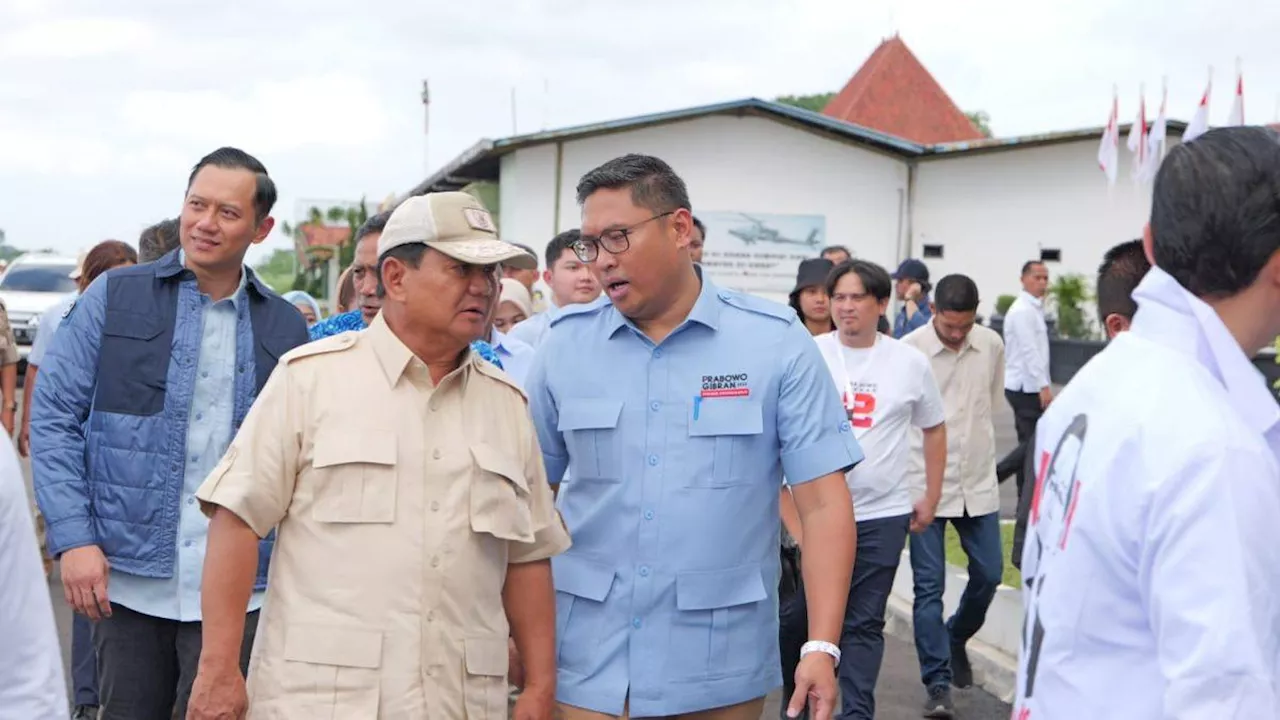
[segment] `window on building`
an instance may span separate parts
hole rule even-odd
[[[1061,250],[1052,248],[1042,248],[1040,252],[1040,258],[1041,262],[1061,262]]]
[[[924,244],[922,248],[923,257],[929,259],[942,259],[944,256],[944,249],[942,244]]]

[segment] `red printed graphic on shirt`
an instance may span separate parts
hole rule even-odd
[[[876,406],[876,392],[878,388],[876,383],[855,383],[842,394],[842,401],[847,413],[848,418],[852,426],[859,429],[870,429],[873,424],[873,416]]]

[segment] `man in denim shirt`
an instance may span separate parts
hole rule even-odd
[[[281,354],[307,341],[306,325],[298,311],[262,283],[243,263],[248,247],[265,239],[273,226],[274,184],[259,160],[235,148],[221,148],[202,159],[191,173],[180,221],[181,247],[153,263],[109,271],[91,284],[68,311],[42,366],[32,409],[31,436],[34,483],[39,505],[47,521],[50,553],[60,557],[66,602],[95,622],[93,638],[99,654],[101,719],[158,720],[184,716],[201,646],[201,579],[208,522],[194,499],[196,489],[219,460]],[[260,543],[256,590],[247,607],[245,662],[262,599],[273,534]]]

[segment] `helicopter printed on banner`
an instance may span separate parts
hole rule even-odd
[[[825,242],[825,216],[753,213],[738,211],[717,211],[707,212],[695,210],[695,215],[707,226],[703,262],[704,270],[718,285],[784,302],[794,282],[798,265],[802,260],[817,256]]]

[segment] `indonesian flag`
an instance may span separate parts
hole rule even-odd
[[[1149,150],[1145,109],[1145,91],[1140,98],[1138,115],[1129,132],[1127,146],[1132,155],[1131,176],[1136,182],[1141,182],[1144,178]]]
[[[1243,81],[1242,72],[1238,70],[1235,96],[1227,123],[1228,126],[1241,126],[1245,125],[1244,112]]]
[[[1118,150],[1119,140],[1118,117],[1118,93],[1113,93],[1113,103],[1106,128],[1103,133],[1098,153],[1098,159],[1099,165],[1107,177],[1109,185],[1114,185],[1117,179],[1118,167]]]
[[[1182,142],[1186,143],[1194,139],[1208,130],[1209,105],[1212,88],[1212,80],[1210,79],[1202,98],[1191,120],[1188,124],[1182,137]]]
[[[1153,180],[1163,159],[1167,141],[1167,117],[1166,113],[1167,97],[1167,83],[1164,88],[1159,113],[1152,125],[1148,134],[1147,143],[1148,150],[1144,175],[1145,180]]]

